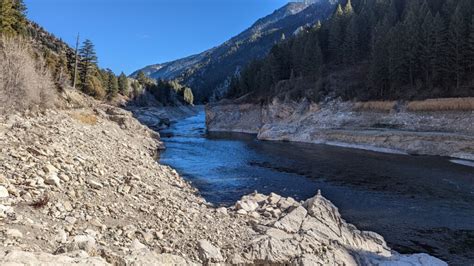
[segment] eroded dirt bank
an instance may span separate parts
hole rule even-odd
[[[230,208],[215,208],[198,195],[196,190],[169,167],[158,164],[153,156],[162,146],[158,134],[139,124],[130,113],[108,105],[97,105],[92,108],[58,111],[48,111],[42,114],[11,115],[0,120],[0,239],[3,244],[0,248],[0,264],[63,264],[124,265],[203,264],[212,262],[239,263],[291,263],[303,265],[347,265],[403,262],[418,265],[446,265],[441,261],[425,254],[411,255],[399,255],[388,248],[380,235],[370,232],[362,232],[343,220],[335,206],[319,194],[303,203],[273,194],[269,195],[255,194],[247,196]]]
[[[319,105],[305,101],[299,102],[283,103],[275,101],[268,105],[242,104],[218,104],[206,106],[206,123],[209,131],[226,131],[250,133],[258,134],[258,138],[262,140],[273,140],[318,143],[384,151],[424,155],[438,155],[464,159],[474,160],[474,112],[409,112],[403,105],[389,112],[377,111],[361,111],[356,109],[353,103],[330,102],[325,104]]]

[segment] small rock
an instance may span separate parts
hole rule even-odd
[[[246,211],[242,209],[241,209],[237,211],[237,214],[243,215],[247,215],[247,211]]]
[[[9,229],[6,231],[6,235],[13,238],[22,238],[23,236],[23,235],[19,230],[15,229]]]
[[[58,173],[58,169],[52,165],[51,164],[47,164],[47,165],[43,167],[44,172],[48,174],[52,174],[53,173],[57,174]]]
[[[205,263],[218,262],[222,262],[224,259],[221,253],[220,249],[212,245],[209,241],[205,240],[201,240],[198,242],[199,250],[199,255],[202,261],[207,262]]]
[[[45,184],[52,185],[57,186],[55,187],[59,187],[61,186],[59,177],[58,176],[56,173],[50,173],[44,180]]]
[[[253,218],[258,219],[260,218],[260,214],[254,211],[250,213],[249,216]]]
[[[131,247],[131,250],[135,251],[140,250],[148,248],[138,240],[136,239],[134,239],[131,244],[130,249]]]
[[[216,212],[219,213],[226,215],[227,215],[227,208],[223,207],[216,209]]]
[[[88,184],[93,188],[98,190],[103,188],[103,185],[100,183],[96,181],[92,180],[88,180]]]
[[[142,235],[146,243],[150,244],[153,240],[154,238],[152,233],[148,232],[141,232]]]
[[[259,206],[257,203],[251,200],[241,200],[236,203],[236,206],[235,206],[237,210],[244,210],[247,212],[251,212],[256,210]]]
[[[9,197],[9,193],[7,189],[3,186],[0,186],[0,198],[5,198]]]
[[[59,229],[55,239],[56,242],[61,243],[63,244],[67,242],[67,233],[63,230],[61,229],[60,231]]]
[[[87,235],[78,235],[73,238],[73,239],[67,246],[66,250],[69,252],[79,250],[83,250],[89,253],[89,254],[93,253],[96,249],[96,241],[93,236]]]
[[[64,201],[63,204],[65,210],[69,212],[71,212],[73,209],[72,204],[68,201]]]
[[[277,204],[280,201],[281,197],[281,196],[274,193],[271,193],[268,199],[268,202],[273,205]]]

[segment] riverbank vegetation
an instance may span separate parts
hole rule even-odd
[[[193,105],[194,101],[194,96],[191,88],[188,87],[181,84],[176,80],[169,81],[160,79],[156,80],[147,77],[141,70],[137,75],[138,86],[139,85],[141,89],[140,96],[135,102],[141,105],[146,105],[150,102],[146,99],[151,94],[156,101],[163,105],[168,106],[173,106],[182,104],[187,105]]]
[[[474,2],[470,0],[437,0],[433,1],[421,0],[376,0],[361,1],[349,0],[343,4],[338,5],[331,19],[308,27],[301,33],[274,46],[269,55],[262,60],[255,61],[242,70],[240,74],[233,78],[227,98],[235,99],[240,97],[242,101],[268,101],[275,97],[290,99],[308,98],[314,101],[319,101],[329,98],[364,101],[373,100],[422,100],[430,98],[474,96]]]

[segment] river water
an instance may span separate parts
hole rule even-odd
[[[311,144],[257,141],[254,135],[223,133],[206,133],[204,112],[173,124],[170,128],[161,132],[163,140],[167,148],[160,156],[160,162],[171,166],[200,190],[201,195],[214,205],[230,205],[245,195],[256,191],[267,194],[273,192],[300,200],[304,200],[315,195],[318,189],[338,207],[344,219],[362,230],[374,231],[384,236],[390,246],[401,253],[428,253],[455,265],[474,265],[474,168],[452,163],[448,158],[428,156],[412,156],[388,154],[345,148]]]

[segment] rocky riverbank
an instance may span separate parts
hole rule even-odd
[[[149,107],[130,106],[126,108],[133,113],[134,117],[138,119],[142,123],[155,130],[160,130],[169,127],[172,122],[192,116],[197,114],[204,107],[200,106],[181,105],[179,106]]]
[[[114,107],[99,104],[88,108],[9,116],[0,118],[0,241],[0,265],[75,264],[102,265],[172,265],[222,263],[242,264],[263,263],[313,265],[317,264],[332,265],[380,264],[402,262],[414,265],[447,265],[441,261],[425,254],[401,255],[387,247],[383,238],[376,233],[360,231],[342,219],[336,207],[319,194],[303,203],[273,194],[268,196],[256,193],[245,197],[230,208],[215,208],[198,195],[197,191],[171,168],[158,164],[155,159],[156,151],[163,148],[158,134],[139,124],[131,113]]]
[[[270,105],[242,104],[225,103],[206,106],[206,123],[209,131],[228,131],[258,134],[258,138],[262,140],[276,140],[327,144],[387,152],[445,156],[463,159],[474,160],[474,113],[470,111],[460,112],[437,111],[433,112],[411,112],[401,105],[390,111],[365,111],[356,109],[355,104],[347,102],[331,102],[318,105],[307,101],[284,103],[275,100]]]

